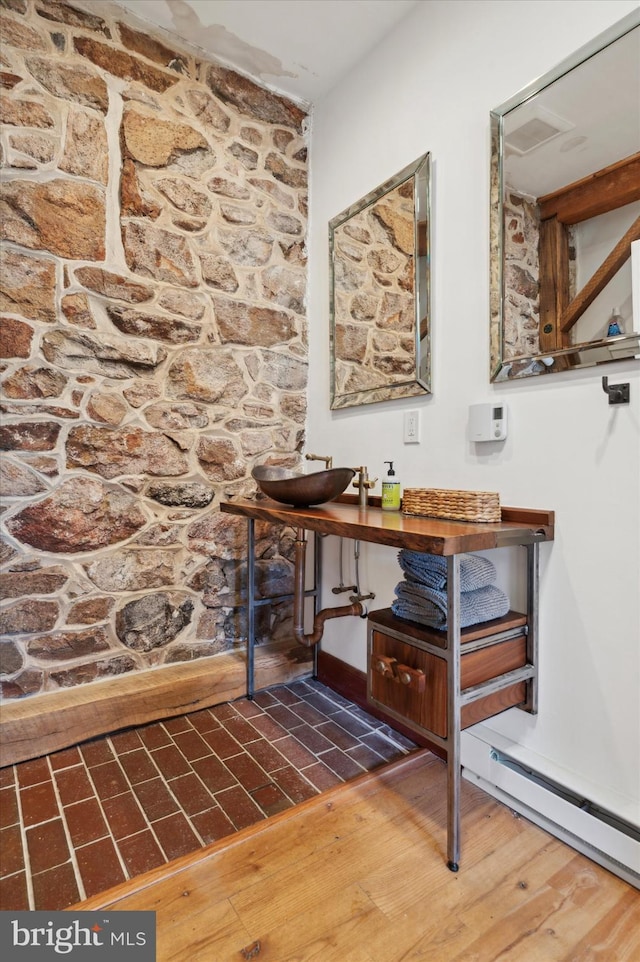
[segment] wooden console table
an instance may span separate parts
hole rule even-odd
[[[426,677],[421,683],[425,703],[432,697],[444,697],[447,706],[434,716],[424,713],[423,704],[407,712],[406,707],[382,702],[392,715],[432,738],[446,753],[448,774],[447,823],[447,864],[452,871],[458,871],[460,852],[460,730],[476,719],[470,705],[483,703],[484,718],[515,703],[528,712],[537,713],[539,568],[539,544],[554,538],[554,511],[502,507],[500,522],[483,523],[461,522],[404,515],[399,512],[384,512],[377,506],[360,507],[352,496],[346,495],[335,501],[317,507],[294,508],[268,500],[234,500],[221,505],[222,512],[246,517],[248,525],[247,577],[248,633],[247,658],[247,695],[253,696],[253,651],[255,644],[255,606],[261,602],[255,597],[255,520],[284,524],[306,531],[445,556],[447,560],[448,610],[446,632],[435,632],[381,611],[371,614],[369,628],[369,659],[375,656],[374,639],[383,636],[390,642],[405,646],[401,653],[418,648],[423,656],[444,664],[437,693],[430,691]],[[483,630],[470,633],[460,628],[460,554],[513,546],[524,546],[527,557],[527,611],[477,627]],[[463,688],[463,660],[473,650],[502,645],[522,637],[525,656],[515,666],[507,660],[492,677]],[[315,538],[315,588],[306,593],[314,596],[317,607],[320,591],[319,538]],[[384,695],[379,685],[372,685],[371,676],[376,667],[368,666],[368,689],[374,701]],[[490,700],[503,691],[512,701]],[[428,719],[437,717],[437,725]]]

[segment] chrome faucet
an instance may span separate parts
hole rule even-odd
[[[332,468],[333,457],[329,456],[322,456],[310,453],[305,455],[306,460],[313,461],[321,461],[325,463],[327,471]]]
[[[353,469],[358,475],[358,479],[352,482],[352,486],[358,489],[360,507],[367,507],[368,503],[368,490],[374,487],[378,479],[369,479],[368,474],[368,470],[366,466],[360,466]]]

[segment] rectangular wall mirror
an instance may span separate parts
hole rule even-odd
[[[592,365],[640,355],[640,319],[633,309],[631,244],[640,238],[640,11],[636,11],[491,113],[491,381],[495,381]]]
[[[331,409],[337,409],[430,393],[430,154],[426,153],[329,222],[330,295]]]

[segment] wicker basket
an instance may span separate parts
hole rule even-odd
[[[493,492],[408,488],[403,491],[402,510],[404,514],[473,522],[500,522],[501,516],[499,493]]]

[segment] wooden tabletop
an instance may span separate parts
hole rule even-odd
[[[501,522],[478,522],[454,521],[406,515],[398,511],[383,511],[375,503],[363,509],[351,496],[347,495],[333,501],[319,506],[301,508],[284,505],[265,498],[256,500],[240,499],[222,503],[220,507],[222,512],[259,520],[283,523],[296,528],[363,541],[441,555],[445,555],[553,540],[554,534],[554,511],[503,507]]]

